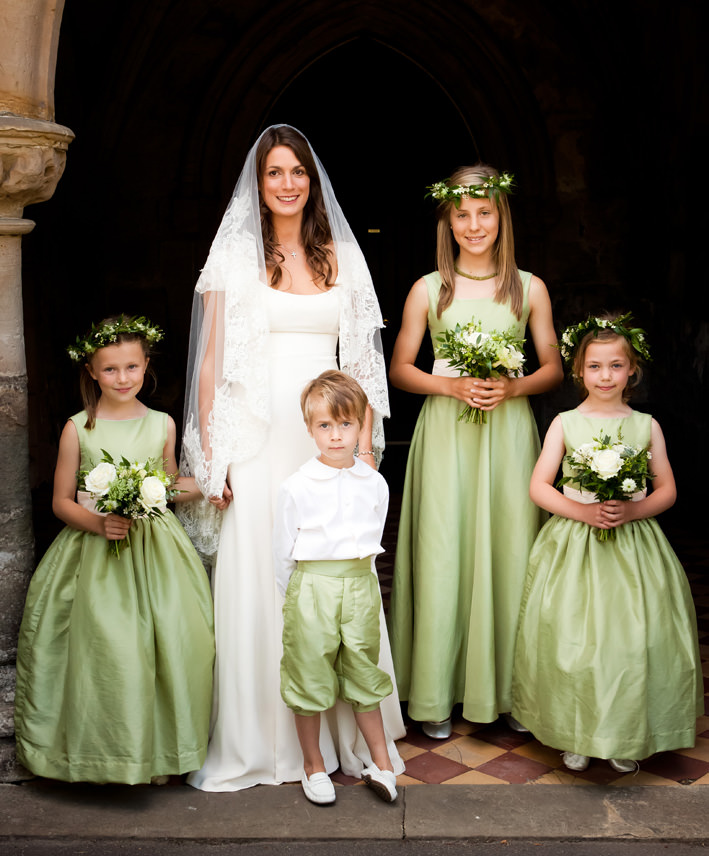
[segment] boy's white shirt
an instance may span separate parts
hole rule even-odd
[[[352,468],[337,468],[326,465],[314,457],[302,466],[282,484],[278,496],[274,527],[273,548],[276,584],[283,595],[298,561],[360,559],[384,552],[381,543],[387,513],[389,493],[386,481],[378,472],[357,458]]]

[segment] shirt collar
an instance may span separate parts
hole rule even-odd
[[[355,457],[355,462],[353,467],[347,468],[340,468],[332,467],[322,463],[317,457],[314,457],[301,466],[300,471],[304,473],[308,477],[319,480],[327,480],[337,477],[341,474],[353,475],[362,478],[366,478],[375,473],[376,471],[357,457]]]

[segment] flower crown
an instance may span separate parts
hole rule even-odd
[[[460,207],[460,202],[463,197],[497,199],[500,193],[511,194],[514,181],[514,175],[507,173],[503,173],[498,176],[489,176],[482,184],[460,185],[450,185],[450,178],[437,182],[426,188],[429,192],[426,194],[426,198],[431,197],[439,201],[453,201],[457,209]]]
[[[590,316],[584,321],[576,325],[570,325],[563,332],[558,347],[564,360],[568,364],[572,363],[577,349],[583,338],[590,332],[596,337],[603,330],[609,330],[627,340],[638,355],[646,361],[650,361],[651,357],[645,331],[641,328],[629,326],[632,320],[632,313],[628,312],[613,319],[607,319]]]
[[[97,350],[117,342],[119,335],[124,334],[131,334],[141,336],[151,345],[161,340],[164,334],[161,328],[152,324],[145,316],[135,317],[120,315],[115,320],[97,325],[93,324],[88,334],[83,338],[77,337],[76,343],[67,347],[67,352],[72,361],[78,363],[84,361],[93,355]]]

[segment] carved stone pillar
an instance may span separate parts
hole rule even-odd
[[[27,385],[23,325],[21,269],[21,236],[31,231],[35,224],[22,216],[25,206],[50,199],[63,172],[67,148],[74,135],[69,129],[53,123],[54,71],[63,0],[3,0],[3,25],[0,34],[0,174],[0,781],[13,781],[28,775],[15,762],[13,711],[17,636],[27,587],[34,565],[29,482],[27,430]]]
[[[67,147],[73,136],[70,130],[47,121],[0,114],[0,592],[0,780],[16,780],[21,774],[14,759],[13,723],[16,644],[26,590],[33,568],[33,546],[27,436],[27,380],[24,345],[21,272],[21,236],[31,231],[35,223],[22,217],[24,206],[50,198],[63,172]]]

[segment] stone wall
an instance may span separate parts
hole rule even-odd
[[[28,440],[28,399],[23,320],[21,238],[32,230],[34,222],[23,217],[24,207],[50,199],[64,168],[66,149],[74,134],[54,122],[54,69],[62,3],[43,0],[4,0],[2,13],[4,26],[0,34],[0,154],[0,630],[0,781],[15,780],[28,774],[15,763],[13,711],[17,638],[27,586],[35,564],[30,493]]]

